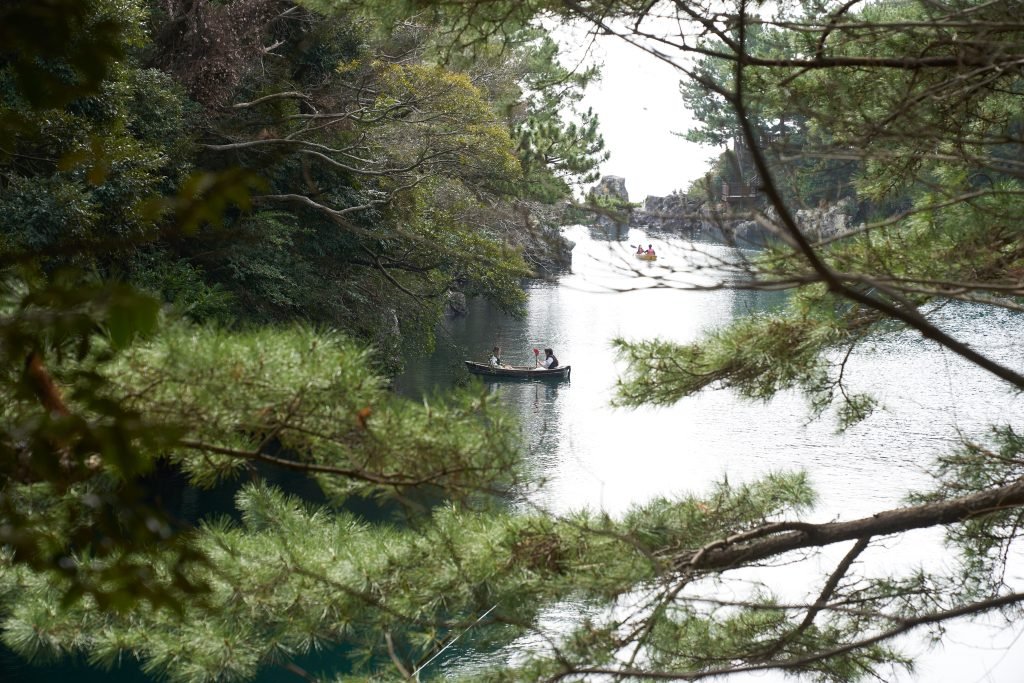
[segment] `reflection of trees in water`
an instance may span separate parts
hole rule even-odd
[[[649,225],[639,226],[649,238],[662,241],[668,241],[678,239],[684,239],[688,241],[703,242],[719,244],[708,239],[699,231],[663,228]]]
[[[588,231],[591,238],[596,241],[626,241],[628,237],[630,226],[626,223],[615,223],[609,220],[607,222],[602,221],[598,224],[588,226]]]
[[[558,384],[549,382],[531,382],[532,388],[527,394],[527,403],[520,417],[526,430],[525,442],[528,456],[539,457],[542,462],[546,460],[557,451],[558,425],[559,416],[556,406]]]
[[[518,419],[522,432],[523,461],[522,468],[522,487],[512,495],[512,501],[524,501],[530,497],[530,491],[544,484],[559,450],[559,440],[563,434],[560,425],[561,415],[558,409],[558,395],[560,384],[546,381],[510,381],[483,379],[488,394],[495,397]]]

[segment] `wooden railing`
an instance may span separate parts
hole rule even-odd
[[[721,190],[721,198],[725,201],[752,199],[758,197],[757,186],[754,184],[740,183],[730,183],[723,180]]]

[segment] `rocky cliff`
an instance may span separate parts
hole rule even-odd
[[[561,227],[565,222],[569,207],[568,202],[555,206],[523,201],[511,206],[504,206],[483,212],[475,218],[507,243],[520,248],[524,259],[533,271],[535,277],[542,278],[552,273],[564,270],[571,266],[574,243],[561,235]],[[465,293],[453,290],[448,292],[445,309],[447,315],[452,317],[464,315],[468,312]]]
[[[856,209],[853,200],[844,198],[833,204],[828,204],[817,207],[797,210],[794,214],[794,218],[801,231],[812,241],[833,237],[852,228],[852,218]],[[763,242],[771,233],[756,221],[747,219],[723,224],[724,230],[738,242],[753,243]],[[764,213],[768,222],[777,224],[777,214],[773,207],[769,207]]]
[[[628,203],[629,197],[624,178],[619,176],[603,176],[595,186],[587,193],[592,197],[604,199],[612,199]]]
[[[703,209],[705,202],[692,199],[681,193],[677,192],[665,197],[649,196],[645,199],[642,209],[636,210],[631,215],[630,224],[637,226],[648,226],[665,230],[696,231],[701,229],[705,220]]]
[[[853,201],[845,197],[834,204],[825,205],[815,209],[805,209],[796,211],[795,218],[802,231],[809,237],[813,239],[820,239],[832,237],[845,232],[850,229],[855,208]]]
[[[727,240],[751,244],[761,244],[772,234],[752,218],[749,212],[734,212],[724,207],[689,197],[680,191],[667,196],[648,196],[641,207],[631,208],[627,222],[620,222],[605,214],[600,214],[592,220],[595,225],[621,227],[641,227],[680,232],[716,234]],[[854,203],[847,198],[835,203],[815,208],[798,210],[795,215],[798,224],[807,236],[815,240],[833,236],[850,229],[855,208]],[[625,178],[617,176],[605,176],[589,193],[595,197],[628,200]],[[769,221],[773,221],[776,215],[770,207],[765,213]]]
[[[602,227],[613,227],[621,229],[628,227],[651,227],[670,230],[700,230],[702,219],[701,214],[703,202],[693,200],[678,192],[665,197],[648,196],[641,207],[629,206],[629,197],[625,178],[618,176],[605,176],[587,193],[590,198],[597,199],[600,205],[617,204],[624,208],[597,212],[591,222]]]
[[[624,229],[630,224],[632,210],[629,206],[629,197],[624,178],[617,176],[603,176],[597,184],[589,190],[588,195],[589,203],[596,206],[592,221],[594,225],[607,228]]]

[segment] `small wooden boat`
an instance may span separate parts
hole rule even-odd
[[[487,377],[509,379],[535,379],[539,380],[548,379],[570,379],[571,366],[561,366],[551,369],[522,366],[516,366],[494,367],[487,363],[482,363],[466,360],[465,365],[470,373]]]
[[[645,254],[635,253],[635,257],[640,260],[651,261],[657,261],[657,254],[649,254],[643,253]]]

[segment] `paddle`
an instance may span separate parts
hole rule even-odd
[[[535,366],[539,365],[539,349],[537,348],[533,348],[533,351],[535,355]]]

